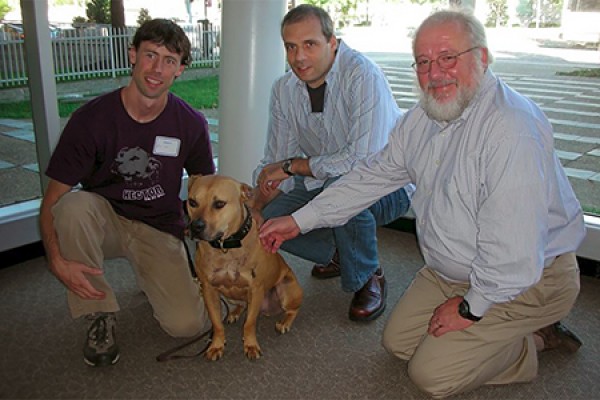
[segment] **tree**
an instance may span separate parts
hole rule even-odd
[[[89,0],[86,4],[86,13],[87,19],[83,17],[73,17],[73,23],[83,23],[87,22],[89,23],[108,24],[110,23],[113,28],[125,28],[126,26],[125,21],[124,0]]]
[[[558,26],[561,20],[563,5],[563,0],[542,0],[541,5],[540,22],[543,24],[541,25],[546,27],[551,26]]]
[[[0,0],[0,20],[3,20],[7,13],[8,14],[11,10],[12,12],[12,7],[10,7],[7,0]]]
[[[110,12],[111,24],[113,28],[125,28],[125,21],[124,4],[123,0],[110,0]]]
[[[340,17],[340,28],[342,25],[344,26],[349,24],[357,7],[357,0],[336,0],[336,10]]]
[[[534,0],[519,0],[519,3],[516,8],[516,13],[521,23],[521,26],[528,27],[532,21],[534,21],[535,17],[534,6]]]
[[[85,17],[79,16],[77,16],[72,19],[72,23],[74,27],[76,27],[86,23],[87,21]]]
[[[86,5],[86,13],[88,20],[88,22],[92,22],[102,24],[110,24],[110,0],[90,0]]]
[[[136,22],[137,22],[137,25],[140,26],[145,22],[151,20],[152,18],[149,14],[149,13],[148,9],[144,8],[141,8]]]
[[[501,26],[505,26],[508,20],[508,14],[507,12],[508,8],[506,0],[488,0],[489,11],[488,17],[486,23],[487,26],[493,26],[497,27]]]
[[[440,3],[444,3],[443,1],[439,0],[411,0],[409,1],[413,4],[422,5],[429,3],[430,4]],[[461,0],[449,0],[450,5],[459,6],[462,2]]]
[[[333,1],[330,0],[307,0],[306,3],[309,4],[320,7],[320,8],[327,9],[327,5]]]
[[[543,0],[539,3],[541,7],[539,11],[537,9],[538,4],[537,0],[520,0],[520,1],[516,9],[521,25],[526,27],[535,26],[539,21],[539,25],[543,27],[554,26],[558,26],[560,23],[563,5],[563,0]]]
[[[326,10],[330,13],[332,19],[337,20],[338,26],[342,27],[348,24],[354,16],[352,12],[356,10],[357,6],[357,2],[366,0],[306,0],[305,2],[309,4],[317,6]]]

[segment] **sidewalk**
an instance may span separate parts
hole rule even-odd
[[[0,185],[3,189],[0,193],[0,207],[17,202],[34,199],[41,196],[40,182],[38,174],[38,167],[33,132],[33,126],[31,121],[19,120],[0,120]]]

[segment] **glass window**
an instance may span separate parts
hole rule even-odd
[[[478,8],[476,12],[488,27],[489,45],[496,59],[491,68],[515,89],[535,100],[553,123],[555,134],[555,147],[586,213],[600,215],[600,83],[598,79],[600,64],[597,48],[600,37],[600,0],[570,0],[558,18],[549,10],[546,15],[536,15],[535,10],[518,8],[496,11]],[[14,21],[10,25],[4,21],[0,28],[0,103],[4,103],[0,109],[0,196],[0,207],[39,198],[41,194],[35,139],[31,118],[18,115],[19,102],[29,98],[29,90],[23,81],[25,60],[21,22]],[[406,110],[417,102],[414,92],[414,72],[410,66],[413,61],[410,36],[418,24],[429,12],[428,7],[394,2],[372,2],[366,8],[362,2],[351,18],[346,18],[343,26],[336,26],[338,35],[354,48],[367,54],[381,66],[388,77],[393,91],[401,108]],[[73,89],[58,91],[62,101],[76,103],[87,100],[98,86],[108,86],[115,83],[114,78],[81,80],[74,77]],[[53,64],[64,58],[56,56],[62,39],[73,41],[74,27],[64,27],[57,23],[49,27],[55,54]],[[98,41],[91,40],[105,31],[86,29],[85,34],[86,49]],[[109,63],[86,63],[86,68],[109,65]],[[69,59],[77,59],[76,53],[69,53]],[[75,52],[78,46],[74,46],[67,51]],[[62,126],[67,121],[65,116],[61,120]],[[210,55],[218,58],[218,52]]]

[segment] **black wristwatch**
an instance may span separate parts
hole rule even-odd
[[[291,170],[293,159],[286,159],[282,164],[282,168],[283,172],[287,174],[289,176],[293,176],[295,175]]]
[[[469,303],[465,300],[467,299],[463,299],[461,303],[459,304],[458,311],[459,315],[464,318],[475,322],[479,321],[483,318],[482,317],[476,316],[471,313]]]

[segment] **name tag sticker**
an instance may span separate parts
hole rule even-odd
[[[153,150],[153,154],[163,156],[176,157],[179,155],[180,145],[180,139],[162,136],[156,136],[155,142]]]

